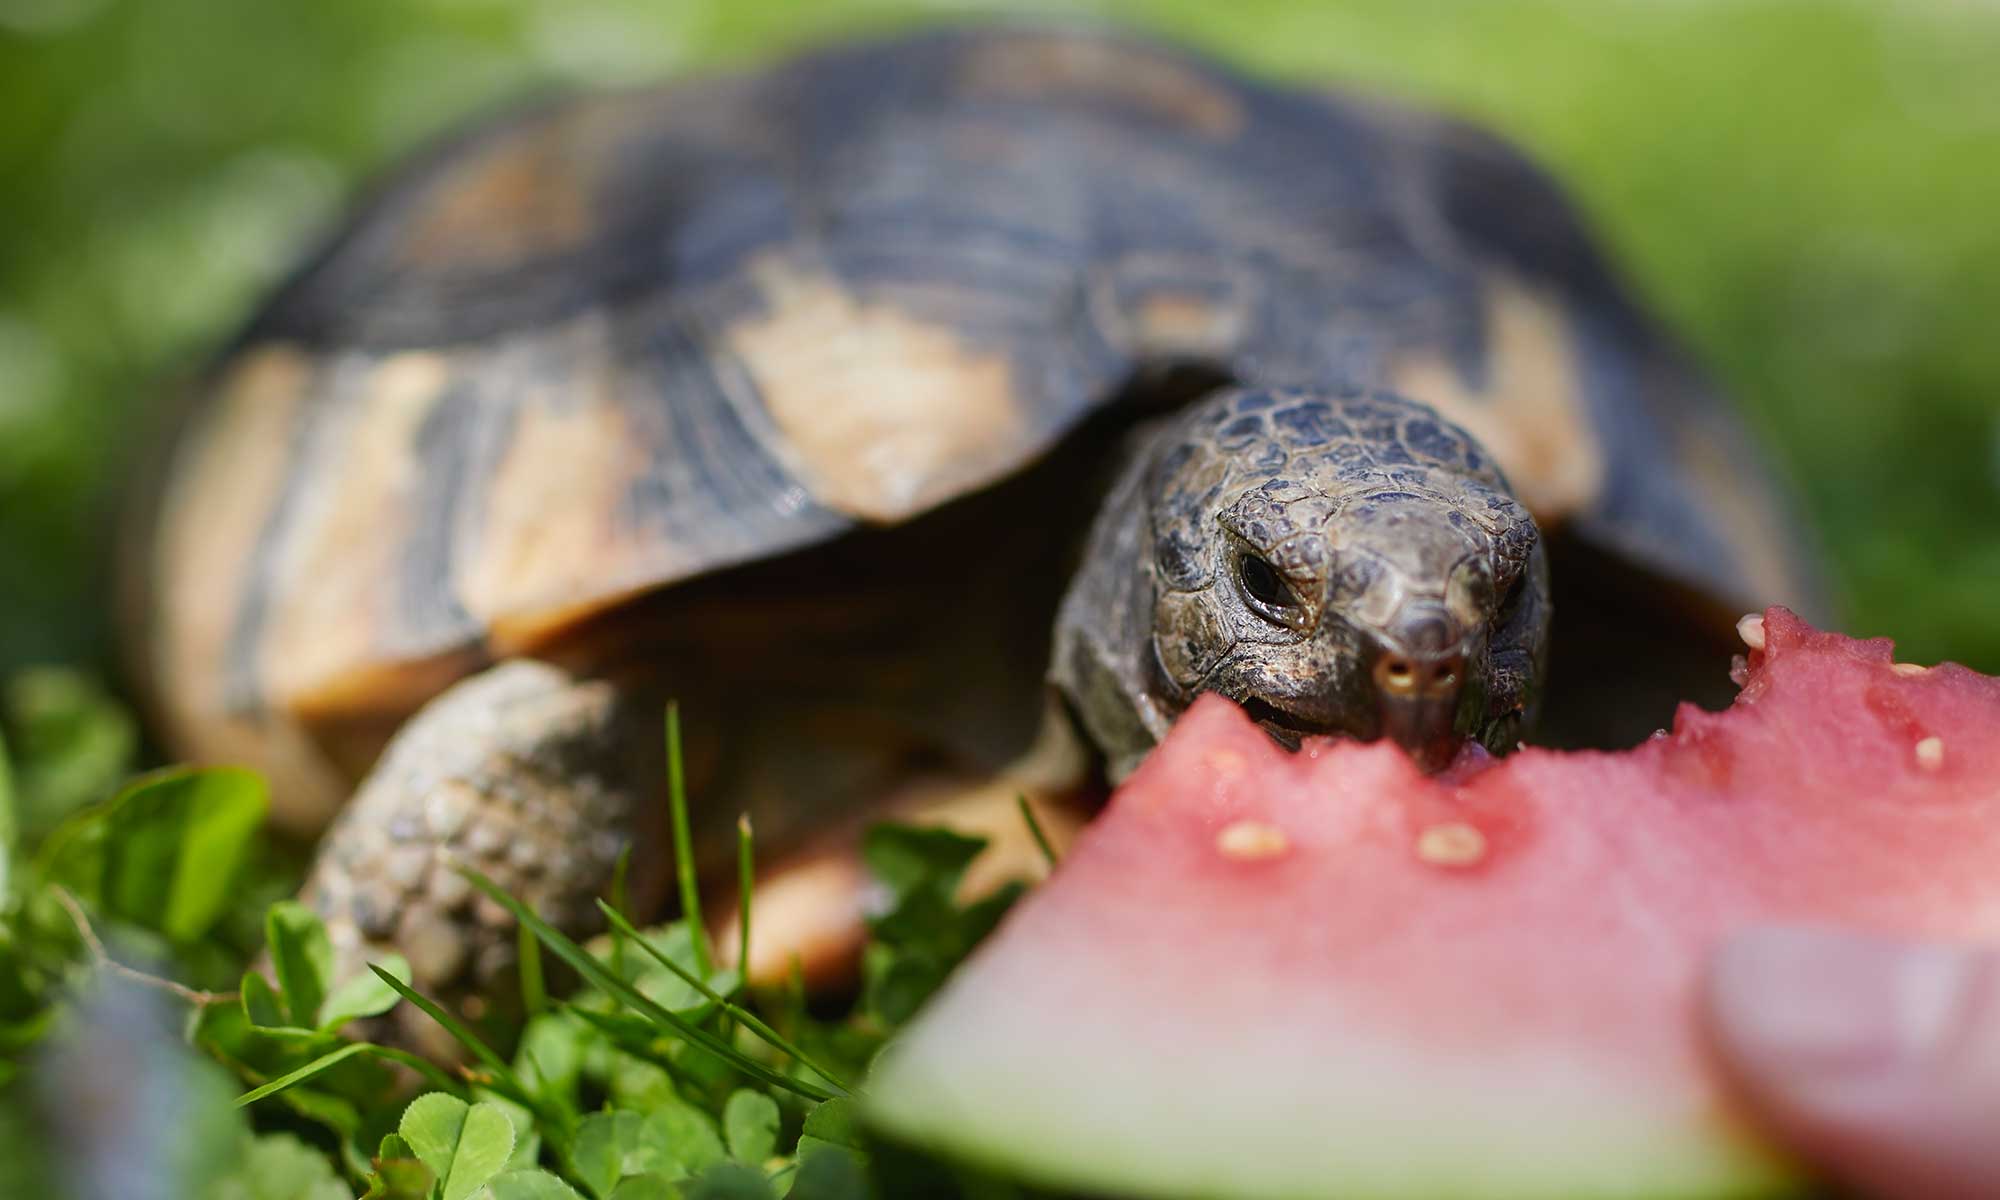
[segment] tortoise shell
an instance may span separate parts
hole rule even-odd
[[[488,662],[558,644],[585,619],[687,578],[911,517],[1014,474],[1151,373],[1191,365],[1246,384],[1386,387],[1431,405],[1482,440],[1537,518],[1736,611],[1814,593],[1783,508],[1738,421],[1622,288],[1554,184],[1505,144],[1465,124],[1395,106],[1261,84],[1182,50],[1095,33],[991,30],[936,33],[818,53],[757,74],[556,102],[473,128],[396,175],[277,295],[214,367],[176,441],[152,518],[144,663],[177,751],[252,761],[275,773],[293,824],[311,825],[345,795],[353,770],[327,745],[334,727],[389,728],[450,682]]]

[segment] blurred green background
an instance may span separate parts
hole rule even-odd
[[[1277,77],[1367,84],[1480,115],[1523,141],[1569,181],[1634,278],[1739,397],[1804,496],[1846,598],[1850,630],[1897,635],[1910,657],[2000,665],[2000,39],[2000,7],[1983,0],[1527,0],[1406,0],[1325,4],[1110,0],[1064,11],[1155,27]],[[125,470],[132,431],[168,380],[226,333],[365,178],[459,117],[531,91],[645,81],[678,70],[753,61],[826,36],[967,15],[980,5],[827,0],[800,6],[744,0],[0,0],[0,673],[29,660],[90,660],[104,652],[107,497]]]

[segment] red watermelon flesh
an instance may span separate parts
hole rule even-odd
[[[882,1057],[869,1084],[869,1114],[887,1135],[1044,1185],[1141,1196],[1539,1197],[1768,1195],[1795,1189],[1798,1172],[1737,1113],[1704,1044],[1694,1002],[1701,962],[1728,932],[1761,922],[1822,923],[1925,937],[2000,938],[2000,681],[1951,664],[1928,669],[1893,662],[1890,643],[1819,633],[1783,609],[1769,611],[1734,707],[1714,715],[1684,705],[1671,733],[1621,753],[1523,751],[1489,768],[1426,779],[1392,746],[1321,742],[1289,755],[1224,700],[1198,702],[1079,840],[1051,879],[1027,899]]]

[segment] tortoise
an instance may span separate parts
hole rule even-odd
[[[1096,30],[974,27],[823,49],[761,71],[543,103],[476,124],[395,174],[273,297],[204,375],[147,498],[134,656],[170,748],[195,760],[249,762],[269,773],[281,827],[325,836],[307,889],[346,961],[398,946],[425,988],[451,990],[508,968],[507,915],[473,894],[451,864],[476,864],[567,928],[586,929],[622,846],[658,880],[661,706],[682,701],[699,845],[712,848],[747,811],[789,905],[761,908],[757,964],[850,947],[858,904],[850,834],[864,815],[922,804],[957,813],[1020,790],[1050,804],[1127,773],[1199,692],[1231,696],[1285,743],[1316,733],[1393,738],[1430,769],[1471,741],[1504,753],[1532,730],[1553,670],[1553,706],[1601,723],[1659,646],[1724,632],[1735,613],[1779,600],[1812,609],[1819,586],[1785,500],[1736,414],[1620,281],[1559,188],[1517,150],[1473,124],[1389,102],[1262,83],[1183,48]]]

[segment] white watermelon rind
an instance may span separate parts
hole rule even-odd
[[[1370,1061],[1312,1062],[1252,1028],[1173,1048],[1144,1020],[1088,1022],[1059,1030],[1029,1027],[1018,1016],[1034,1004],[998,1010],[977,961],[878,1060],[863,1107],[871,1127],[887,1139],[1031,1185],[1162,1200],[1304,1200],[1717,1200],[1800,1195],[1805,1185],[1798,1168],[1722,1114],[1672,1110],[1672,1101],[1638,1094],[1545,1055],[1455,1063],[1377,1049]]]

